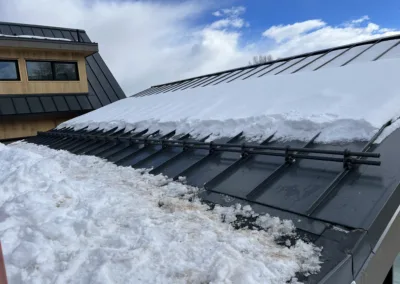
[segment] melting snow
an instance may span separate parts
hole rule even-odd
[[[21,38],[28,38],[35,39],[50,40],[67,41],[71,41],[70,39],[62,38],[44,37],[40,36],[28,35],[15,35],[17,36],[12,35],[0,34],[0,37],[4,37]]]
[[[277,237],[294,235],[294,227],[291,221],[266,216],[258,216],[256,223],[266,231],[258,231],[246,229],[234,230],[230,222],[235,221],[237,215],[257,217],[249,206],[223,207],[218,206],[212,211],[195,197],[198,189],[168,179],[162,175],[154,176],[142,171],[117,166],[95,157],[74,155],[64,151],[51,150],[47,147],[24,143],[17,143],[7,146],[0,144],[0,239],[3,245],[9,283],[218,283],[297,283],[295,273],[318,273],[320,249],[303,241],[287,242],[288,247],[279,245],[275,241]]]
[[[73,126],[77,129],[83,127],[110,129],[116,126],[128,130],[136,127],[154,130],[160,129],[165,132],[176,129],[178,133],[189,133],[202,136],[213,134],[210,139],[220,136],[231,136],[243,131],[247,137],[261,140],[276,132],[278,138],[308,140],[318,132],[322,131],[317,141],[324,142],[351,140],[366,140],[372,137],[383,124],[400,115],[400,89],[397,83],[400,72],[400,59],[387,59],[364,63],[357,63],[338,68],[323,68],[317,71],[296,73],[287,75],[264,76],[260,78],[252,77],[246,80],[239,79],[229,83],[222,83],[215,86],[200,87],[150,96],[124,99],[97,110],[63,123],[60,127]]]

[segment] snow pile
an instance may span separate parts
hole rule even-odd
[[[44,37],[40,36],[28,35],[18,35],[16,36],[12,35],[0,34],[0,37],[4,37],[19,38],[35,39],[48,40],[68,41],[72,41],[70,39],[62,38]]]
[[[211,139],[221,136],[231,136],[243,131],[247,137],[261,140],[276,132],[278,138],[307,140],[322,131],[317,141],[326,142],[349,140],[367,140],[386,122],[400,115],[400,88],[397,83],[400,70],[400,59],[387,59],[364,63],[357,63],[337,68],[331,68],[285,75],[265,76],[260,78],[252,77],[246,80],[238,80],[213,86],[200,87],[150,96],[124,99],[64,123],[59,127],[72,126],[77,129],[84,127],[110,129],[116,126],[128,130],[136,127],[154,130],[160,129],[164,132],[176,129],[178,133],[190,133],[201,136],[212,134]]]
[[[3,245],[9,283],[195,283],[297,283],[295,273],[318,273],[320,249],[299,240],[280,247],[275,240],[284,235],[294,235],[293,222],[267,216],[259,216],[256,222],[267,231],[259,231],[246,229],[234,230],[230,222],[235,221],[237,215],[257,217],[249,206],[224,208],[217,206],[213,211],[196,198],[197,189],[168,179],[163,176],[153,176],[141,171],[117,166],[95,157],[74,155],[64,151],[55,151],[43,146],[24,143],[16,143],[9,146],[0,145],[0,239]]]

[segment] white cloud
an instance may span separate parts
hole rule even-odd
[[[226,18],[213,22],[210,26],[210,28],[214,29],[229,28],[227,27],[237,28],[241,28],[247,25],[245,21],[243,19],[237,18]]]
[[[216,11],[211,14],[217,17],[221,17],[223,15],[220,11]]]
[[[242,14],[246,11],[246,8],[242,6],[238,6],[236,7],[232,7],[227,9],[223,9],[222,11],[225,15],[234,16],[238,16]]]
[[[222,9],[214,12],[211,14],[217,17],[226,16],[233,17],[237,17],[245,13],[246,9],[245,7],[241,6],[234,6],[234,7]]]
[[[371,22],[367,15],[339,26],[330,26],[322,20],[314,19],[288,25],[277,25],[269,28],[255,40],[245,42],[246,27],[250,25],[244,18],[246,7],[237,7],[215,10],[215,5],[207,1],[192,0],[166,3],[162,1],[135,1],[99,0],[90,2],[86,0],[68,0],[58,1],[56,6],[53,0],[18,0],[10,1],[0,0],[0,20],[5,21],[68,27],[85,29],[93,40],[99,43],[100,53],[128,96],[153,85],[207,73],[245,65],[254,55],[270,53],[275,56],[286,56],[303,52],[394,33],[394,31]],[[196,22],[203,16],[210,13],[216,17],[216,21],[200,25]]]
[[[352,20],[351,23],[355,24],[359,24],[366,21],[370,20],[369,16],[366,15],[358,19]]]
[[[375,23],[369,21],[368,15],[361,18],[338,26],[331,26],[320,20],[311,20],[290,25],[286,25],[272,26],[263,33],[263,36],[271,40],[274,46],[270,48],[270,53],[275,57],[281,57],[293,55],[300,53],[312,51],[366,40],[378,37],[394,35],[400,33],[400,30],[396,30],[387,28],[382,28]]]
[[[294,24],[288,25],[283,25],[273,26],[268,29],[264,31],[263,36],[268,37],[274,39],[278,43],[291,38],[295,36],[302,35],[302,34],[315,29],[320,28],[326,25],[326,23],[320,20],[307,20],[309,21],[299,22]]]

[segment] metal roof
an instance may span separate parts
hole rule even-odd
[[[89,111],[93,109],[88,98],[87,92],[82,94],[65,94],[61,95],[57,94],[45,94],[23,95],[0,95],[0,115],[15,115],[38,114],[44,113],[79,112]]]
[[[395,36],[385,37],[341,46],[298,55],[284,58],[265,63],[237,68],[181,80],[153,86],[132,96],[138,97],[185,90],[190,89],[204,87],[208,87],[220,84],[225,84],[237,80],[244,80],[252,78],[275,75],[287,75],[302,72],[322,70],[326,68],[345,66],[359,62],[364,62],[380,60],[387,58],[400,57],[400,34]]]
[[[33,105],[32,108],[24,108],[23,112],[27,114],[40,113],[42,109],[45,113],[47,102],[52,110],[55,106],[55,112],[68,111],[75,111],[78,109],[88,111],[99,108],[126,97],[123,91],[100,55],[97,51],[95,54],[91,55],[86,58],[86,67],[88,80],[89,90],[88,94],[57,94],[49,95],[33,94],[28,96],[34,98],[28,100],[26,96],[17,95],[3,96],[0,97],[0,115],[12,115],[19,114],[18,105],[23,104]],[[65,38],[77,43],[92,43],[87,33],[83,30],[23,24],[0,22],[0,34],[11,35],[31,35],[52,38]],[[34,104],[38,100],[42,103],[40,108],[40,104]],[[78,104],[74,103],[78,100]]]
[[[247,142],[241,133],[209,143],[204,142],[207,137],[195,140],[189,134],[176,136],[174,132],[163,135],[158,132],[150,133],[146,130],[133,130],[126,133],[122,130],[113,129],[108,131],[60,129],[42,133],[26,141],[49,146],[55,149],[64,149],[76,154],[94,155],[108,160],[122,166],[131,166],[137,168],[153,168],[149,173],[157,174],[162,173],[176,180],[181,176],[185,176],[188,184],[206,189],[200,195],[205,202],[229,206],[237,203],[250,204],[256,212],[292,220],[302,238],[323,247],[322,257],[323,265],[320,273],[306,277],[298,276],[307,283],[349,283],[359,275],[362,268],[367,262],[399,204],[400,160],[393,155],[400,140],[400,130],[396,131],[377,146],[373,142],[390,123],[386,123],[370,141],[359,141],[330,144],[322,144],[315,142],[319,132],[307,143],[296,141],[284,142],[274,139],[273,135],[259,144]]]
[[[388,272],[396,255],[400,250],[400,245],[397,241],[400,232],[392,233],[392,242],[388,250],[387,237],[393,227],[400,222],[400,217],[393,221],[393,217],[399,215],[400,186],[400,160],[395,156],[400,139],[400,128],[378,144],[373,143],[392,122],[388,122],[368,141],[358,141],[331,143],[320,143],[316,138],[324,132],[312,133],[310,141],[282,141],[272,135],[260,143],[251,142],[241,133],[206,143],[207,137],[191,137],[189,133],[177,135],[175,131],[166,134],[159,131],[151,133],[147,130],[137,129],[128,132],[115,128],[107,131],[67,128],[42,132],[26,141],[69,151],[76,154],[95,155],[121,166],[131,166],[135,168],[152,168],[150,173],[163,174],[176,180],[185,175],[187,184],[203,188],[199,195],[205,203],[230,206],[236,203],[249,204],[257,212],[292,220],[300,238],[323,248],[321,259],[323,263],[319,274],[309,276],[299,275],[299,280],[308,283],[351,283],[354,279],[358,283],[381,283]],[[259,76],[286,74],[343,66],[359,61],[365,62],[400,56],[400,36],[394,36],[282,59],[257,66],[249,66],[156,86],[137,94],[136,96],[148,95],[209,86]],[[239,219],[235,226],[253,226],[252,219]],[[286,240],[277,240],[284,245]],[[371,273],[371,267],[377,269]]]

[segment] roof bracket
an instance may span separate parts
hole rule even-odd
[[[249,156],[249,153],[246,149],[246,145],[247,144],[243,143],[241,145],[241,158],[245,158],[245,157]]]
[[[161,139],[162,150],[163,149],[164,149],[168,148],[168,144],[166,143],[166,139]]]
[[[292,150],[291,152],[290,146],[287,146],[285,150],[285,162],[289,164],[293,164],[296,160],[294,156],[292,155],[294,154]]]
[[[215,146],[213,141],[209,142],[209,153],[210,155],[214,153],[215,153]]]
[[[347,149],[345,149],[343,155],[343,168],[349,170],[351,170],[352,169],[354,165],[353,160],[350,156],[350,151]]]
[[[183,145],[182,151],[186,152],[187,150],[188,152],[189,148],[186,141],[183,141],[182,147]]]

